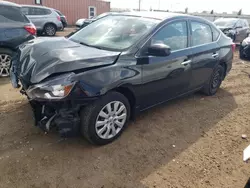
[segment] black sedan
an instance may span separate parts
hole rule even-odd
[[[55,126],[64,137],[79,132],[90,142],[99,145],[108,144],[121,135],[130,119],[140,112],[156,105],[184,95],[199,91],[207,95],[214,95],[217,91],[232,66],[233,52],[235,47],[231,39],[227,37],[209,21],[192,16],[166,13],[146,12],[134,12],[112,15],[100,19],[68,38],[38,38],[27,43],[20,47],[19,55],[14,60],[12,66],[12,82],[15,87],[19,80],[23,87],[21,91],[27,95],[33,110],[36,125],[47,131]]]
[[[245,58],[249,59],[250,57],[250,37],[246,37],[248,38],[244,39],[240,46],[240,51],[239,49],[240,54],[240,58],[244,59]]]
[[[62,29],[63,31],[65,27],[66,28],[68,25],[67,21],[66,16],[62,14],[59,10],[55,10],[58,14],[60,16],[63,27]]]

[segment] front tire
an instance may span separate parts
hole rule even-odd
[[[44,32],[46,36],[55,36],[57,29],[55,25],[53,24],[46,24],[44,28]]]
[[[13,53],[14,52],[8,49],[0,48],[0,77],[6,77],[10,75],[10,71],[9,73],[10,69],[11,61]]]
[[[225,73],[225,69],[222,65],[218,65],[214,70],[210,78],[204,86],[202,90],[203,93],[209,96],[215,95],[221,84],[223,80]]]
[[[90,142],[97,145],[104,145],[110,143],[119,137],[125,129],[130,118],[130,105],[126,97],[120,93],[116,92],[110,92],[103,96],[98,100],[82,109],[80,113],[81,121],[81,132],[84,137]]]

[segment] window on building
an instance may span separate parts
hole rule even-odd
[[[42,0],[35,0],[35,4],[37,4],[41,5],[42,4]]]
[[[95,17],[96,15],[96,7],[92,6],[89,6],[89,18]]]

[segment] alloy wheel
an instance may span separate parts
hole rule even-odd
[[[54,36],[56,31],[55,27],[51,25],[46,26],[46,27],[45,31],[46,29],[46,34],[50,36]]]
[[[7,54],[0,54],[0,77],[4,77],[9,76],[9,72],[11,61],[11,56]]]
[[[125,106],[122,102],[118,101],[112,101],[102,108],[97,117],[95,125],[95,129],[98,136],[103,139],[110,139],[116,136],[122,129],[126,121],[127,117],[127,110]]]

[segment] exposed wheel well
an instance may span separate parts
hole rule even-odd
[[[129,88],[125,87],[121,87],[114,89],[114,90],[124,95],[128,100],[130,104],[131,112],[131,118],[134,118],[135,110],[136,99],[133,93]]]

